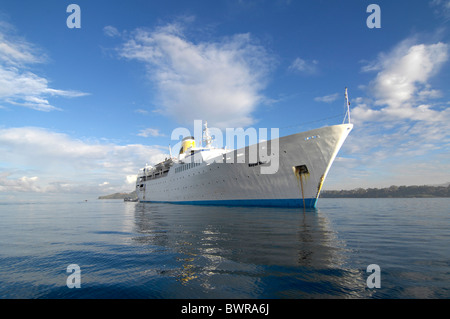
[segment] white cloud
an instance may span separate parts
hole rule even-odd
[[[117,37],[121,35],[117,28],[114,27],[109,25],[110,26],[105,26],[103,29],[104,34],[109,37]]]
[[[150,114],[149,113],[149,111],[142,109],[136,109],[134,112],[144,115]]]
[[[3,21],[0,21],[0,63],[15,66],[21,66],[25,64],[42,63],[47,60],[47,56],[38,48],[21,37],[17,36],[15,29],[13,26]]]
[[[417,121],[413,123],[403,120],[386,122],[368,122],[355,126],[342,148],[339,159],[335,161],[324,187],[328,189],[336,189],[364,187],[388,187],[392,185],[436,184],[449,182],[449,161],[450,137],[444,123],[435,123],[423,121]]]
[[[138,169],[147,163],[154,164],[164,159],[166,156],[159,146],[147,146],[136,144],[122,145],[101,143],[76,139],[64,134],[51,131],[46,129],[31,127],[20,127],[18,128],[6,128],[0,129],[0,161],[4,167],[0,172],[0,189],[7,191],[59,192],[100,193],[111,191],[130,191],[134,188],[130,186],[130,176],[137,173]]]
[[[44,63],[47,59],[45,55],[40,52],[40,50],[30,43],[14,34],[13,27],[4,23],[0,23],[0,101],[7,104],[22,106],[41,111],[45,111],[60,110],[49,103],[48,98],[54,96],[69,97],[79,97],[87,94],[78,91],[54,89],[50,87],[47,79],[37,75],[29,70],[29,65],[37,63]]]
[[[352,161],[337,161],[333,167],[329,183],[338,185],[349,180],[348,188],[357,187],[387,187],[391,185],[414,184],[434,184],[447,182],[449,177],[444,168],[449,168],[448,153],[450,146],[450,109],[446,104],[448,100],[440,100],[445,94],[431,85],[448,60],[448,45],[441,42],[428,44],[418,43],[414,37],[401,42],[389,52],[379,54],[376,60],[368,63],[361,71],[374,73],[374,77],[363,89],[368,96],[352,98],[350,94],[352,104],[351,117],[355,126],[342,149],[341,154],[350,154]]]
[[[314,98],[315,101],[320,102],[331,103],[337,100],[341,95],[342,94],[336,93],[328,95],[325,96],[319,97]]]
[[[373,106],[369,107],[367,104],[357,105],[353,111],[354,120],[370,121],[380,121],[404,119],[415,120],[440,121],[439,115],[445,115],[445,113],[435,110],[426,102],[431,99],[441,97],[441,91],[432,88],[428,81],[441,69],[443,64],[448,60],[448,45],[441,42],[433,44],[414,44],[411,39],[407,39],[394,48],[389,54],[380,54],[377,60],[364,67],[362,71],[378,71],[374,80],[370,82],[368,89],[373,97]]]
[[[439,16],[441,16],[445,19],[447,20],[450,19],[450,0],[432,0],[430,3],[431,6],[435,9],[435,13]]]
[[[299,57],[297,57],[292,63],[289,67],[289,70],[302,73],[309,74],[313,74],[317,72],[317,66],[318,62],[317,60],[307,61]]]
[[[8,173],[0,173],[0,192],[41,192],[44,190],[39,186],[37,184],[39,178],[35,176],[31,177],[23,176],[19,178],[13,179],[8,178],[10,174]]]
[[[152,137],[164,136],[164,134],[160,133],[158,129],[148,128],[145,129],[140,131],[137,135],[140,136],[145,137],[154,136]]]
[[[174,117],[180,124],[192,124],[194,119],[204,119],[216,127],[233,127],[250,125],[255,122],[252,113],[264,99],[261,93],[266,84],[266,75],[271,66],[271,59],[264,48],[254,42],[249,34],[240,34],[222,39],[215,42],[194,42],[189,40],[184,36],[182,26],[175,24],[170,24],[152,31],[140,29],[134,31],[132,37],[127,40],[119,50],[120,56],[140,61],[146,65],[149,77],[156,85],[162,113]]]
[[[387,104],[392,107],[397,107],[403,103],[411,101],[421,90],[420,85],[427,83],[428,79],[434,74],[447,59],[448,46],[443,43],[437,43],[429,45],[422,44],[416,45],[397,51],[394,55],[383,61],[383,70],[379,72],[373,84],[376,98],[378,98],[377,104]]]
[[[137,178],[137,174],[133,175],[127,175],[126,178],[126,183],[129,184],[135,184]]]

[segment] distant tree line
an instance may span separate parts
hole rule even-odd
[[[351,190],[323,190],[320,196],[323,198],[395,198],[411,198],[418,197],[422,198],[431,197],[450,197],[450,183],[446,186],[431,186],[427,185],[415,186],[391,186],[387,188],[359,188]]]

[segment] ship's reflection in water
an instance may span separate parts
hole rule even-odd
[[[326,217],[320,210],[286,209],[275,208],[199,206],[147,203],[140,203],[135,205],[135,231],[140,235],[133,238],[135,242],[147,246],[150,251],[164,253],[156,271],[162,276],[171,276],[188,295],[175,297],[180,298],[210,297],[215,298],[325,298],[366,297],[369,292],[366,288],[366,274],[345,266],[347,253],[345,242],[340,241]]]

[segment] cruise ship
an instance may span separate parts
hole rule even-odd
[[[197,146],[193,135],[183,138],[178,156],[172,156],[154,166],[146,166],[139,171],[136,183],[136,192],[140,202],[159,202],[179,204],[243,206],[291,207],[315,208],[323,185],[332,164],[353,126],[350,122],[350,112],[347,108],[348,123],[323,127],[261,142],[237,149],[217,148],[212,146],[212,140],[206,122],[204,125],[202,145]],[[345,95],[349,107],[347,89]]]

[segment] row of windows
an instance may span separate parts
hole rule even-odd
[[[139,180],[140,182],[149,180],[157,178],[166,176],[168,174],[169,170],[164,170],[166,171],[161,171],[153,172],[151,175],[145,176],[140,177]]]
[[[175,170],[175,173],[178,173],[189,169],[200,165],[200,163],[188,163],[183,165],[179,167],[178,166]]]

